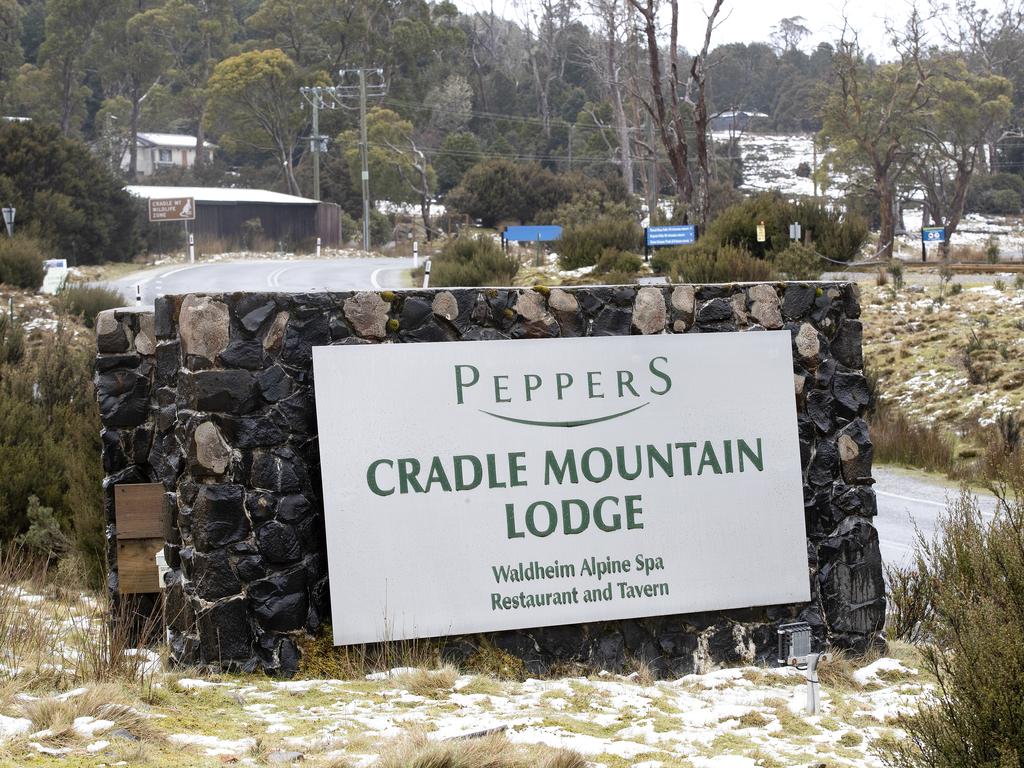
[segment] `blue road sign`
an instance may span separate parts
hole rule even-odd
[[[562,226],[552,225],[526,225],[524,226],[508,226],[503,234],[506,241],[532,242],[545,241],[555,241],[561,238],[562,230]]]
[[[922,241],[927,242],[938,242],[940,243],[945,241],[945,236],[944,227],[926,227],[921,230]]]
[[[655,226],[646,228],[646,246],[651,247],[681,245],[694,243],[696,239],[696,227],[692,225],[677,225],[673,226]]]

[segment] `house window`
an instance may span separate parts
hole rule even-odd
[[[170,164],[172,161],[172,153],[170,149],[158,149],[158,162]]]

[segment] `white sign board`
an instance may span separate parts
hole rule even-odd
[[[335,644],[348,644],[808,601],[809,587],[790,333],[782,331],[562,339],[314,347],[314,372]]]

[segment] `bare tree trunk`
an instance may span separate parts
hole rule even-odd
[[[895,189],[887,174],[876,177],[876,183],[879,191],[880,225],[878,258],[889,259],[893,258],[893,250],[895,230],[894,205],[895,201]]]
[[[134,86],[131,92],[131,106],[129,122],[129,148],[130,146],[128,177],[134,183],[137,177],[138,169],[138,154],[136,150],[138,143],[138,132],[141,109],[141,100],[138,86]]]

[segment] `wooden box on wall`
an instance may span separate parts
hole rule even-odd
[[[119,485],[115,487],[115,509],[117,533],[117,564],[119,580],[119,591],[123,594],[155,593],[160,590],[158,569],[155,560],[156,553],[165,543],[169,526],[169,518],[164,488],[160,483]]]

